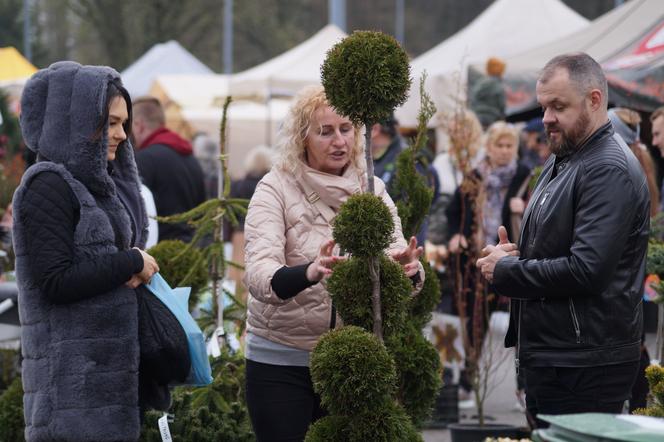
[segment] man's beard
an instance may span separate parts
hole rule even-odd
[[[572,129],[567,132],[563,131],[558,125],[545,124],[545,126],[547,137],[547,143],[552,153],[559,157],[564,157],[569,155],[576,151],[576,150],[585,137],[590,123],[590,117],[588,112],[584,109],[578,118]],[[560,136],[560,141],[554,141],[550,139],[548,134],[551,129],[559,130]]]

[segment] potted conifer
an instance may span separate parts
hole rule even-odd
[[[311,370],[314,387],[331,414],[313,425],[307,435],[307,441],[363,441],[422,440],[415,429],[426,419],[440,386],[440,364],[436,350],[423,337],[420,329],[432,307],[430,298],[414,301],[411,296],[412,283],[404,274],[399,264],[387,257],[384,251],[391,241],[394,227],[389,210],[379,197],[373,195],[373,173],[370,140],[370,129],[372,124],[386,119],[395,107],[405,100],[410,81],[407,55],[393,38],[378,32],[355,32],[330,50],[322,68],[322,79],[329,102],[339,113],[347,116],[356,124],[364,124],[366,128],[366,149],[369,189],[367,193],[353,196],[341,207],[334,221],[333,238],[351,257],[337,264],[327,284],[333,301],[346,327],[325,334],[312,353]]]

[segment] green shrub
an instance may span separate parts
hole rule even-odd
[[[329,332],[320,339],[311,356],[311,375],[315,391],[320,395],[322,405],[333,415],[351,415],[363,412],[373,412],[382,408],[391,398],[395,391],[396,372],[394,362],[384,346],[375,336],[358,327],[348,326]]]
[[[350,426],[350,419],[344,416],[334,415],[336,416],[325,416],[309,427],[305,438],[305,442],[348,442],[349,440],[348,430]]]
[[[394,221],[388,208],[380,197],[370,194],[364,193],[351,196],[340,208],[338,213],[333,222],[333,238],[342,248],[356,256],[377,256],[392,243],[392,234],[394,230]]]
[[[160,273],[164,278],[172,287],[181,286],[191,286],[191,294],[189,300],[189,306],[190,310],[198,303],[199,291],[207,286],[208,278],[207,268],[205,259],[202,253],[195,247],[190,248],[188,252],[181,254],[187,244],[179,240],[165,240],[158,243],[146,252],[152,255],[156,260],[160,269]]]
[[[8,388],[0,396],[0,441],[15,442],[24,441],[24,425],[25,427],[23,408],[23,391],[20,377],[16,377]]]
[[[653,417],[664,418],[664,367],[657,365],[650,365],[646,370],[646,376],[650,389],[651,398],[649,407],[635,410],[634,414],[639,414]]]
[[[175,416],[169,425],[174,442],[201,441],[199,442],[226,441],[250,442],[254,440],[247,409],[245,404],[244,379],[244,359],[242,355],[231,355],[224,351],[221,356],[212,361],[214,379],[211,385],[197,388],[179,387],[173,393],[173,402],[169,412]],[[141,436],[142,442],[161,442],[157,421],[164,413],[154,411],[147,413]]]
[[[341,416],[327,416],[313,424],[306,435],[305,442],[391,442],[395,441],[406,442],[419,442],[423,440],[412,424],[404,410],[391,400],[380,409],[366,413]]]
[[[423,329],[431,320],[432,312],[439,303],[441,298],[441,287],[437,276],[429,264],[423,256],[420,260],[423,266],[425,274],[425,280],[421,291],[415,296],[409,298],[409,313],[407,321],[414,327],[419,330]]]
[[[397,365],[398,381],[398,398],[415,425],[420,428],[429,417],[442,384],[440,359],[437,351],[433,345],[424,338],[420,330],[411,325],[403,335],[387,340],[386,344]]]
[[[390,115],[394,108],[405,102],[410,84],[410,70],[408,56],[393,37],[379,32],[363,31],[355,31],[328,51],[327,56],[321,68],[321,76],[326,95],[331,105],[340,113],[347,116],[355,123],[369,124],[386,120]]]
[[[368,266],[367,259],[353,257],[348,260],[340,262],[334,267],[334,271],[328,280],[328,290],[338,312],[345,324],[361,327],[366,330],[373,330],[373,315],[371,293],[371,282],[368,278]],[[390,336],[400,332],[406,322],[406,310],[412,290],[412,283],[405,275],[400,265],[384,255],[380,259],[380,282],[382,315],[384,336]]]

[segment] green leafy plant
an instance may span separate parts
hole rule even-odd
[[[0,441],[15,442],[24,441],[24,436],[23,395],[22,381],[20,377],[16,377],[5,391],[0,396]]]
[[[221,355],[212,361],[214,378],[212,385],[202,388],[178,387],[173,394],[173,402],[170,410],[171,420],[169,427],[173,440],[182,442],[195,441],[205,442],[209,441],[248,442],[255,440],[252,431],[244,399],[244,359],[242,355],[233,355],[224,350]],[[162,440],[156,421],[164,414],[152,411],[146,414],[141,437],[142,442],[158,442]]]
[[[371,281],[365,276],[369,273],[367,260],[351,259],[339,263],[335,266],[334,271],[328,280],[328,289],[331,295],[334,305],[346,324],[351,324],[369,330],[373,329],[373,316],[371,298]],[[412,284],[408,279],[403,277],[403,270],[400,265],[385,256],[380,256],[380,280],[382,307],[381,315],[383,320],[385,337],[397,335],[404,329],[406,318],[407,307],[410,300],[412,289]]]
[[[357,124],[369,125],[387,119],[395,107],[405,102],[410,84],[410,70],[408,56],[394,38],[381,32],[365,31],[356,31],[329,50],[321,69],[323,85],[328,99],[334,108]]]
[[[380,198],[374,195],[365,193],[351,196],[341,207],[333,222],[333,238],[342,248],[356,256],[362,257],[376,256],[391,244],[391,236],[394,229],[394,223],[390,211]]]
[[[653,417],[664,418],[664,367],[657,365],[650,365],[646,370],[646,376],[650,389],[650,402],[648,407],[635,410],[634,414],[644,415]]]
[[[311,358],[311,371],[313,384],[321,399],[321,403],[332,415],[346,415],[364,412],[371,412],[382,408],[383,404],[390,401],[395,389],[396,373],[394,363],[386,349],[378,339],[359,327],[347,326],[340,329],[329,332],[320,339]]]

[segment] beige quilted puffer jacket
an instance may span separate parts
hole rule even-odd
[[[323,282],[309,287],[290,299],[281,300],[271,288],[271,280],[276,271],[285,265],[290,266],[306,264],[316,259],[321,243],[332,238],[332,228],[316,208],[306,199],[303,186],[299,182],[303,177],[314,175],[321,199],[330,201],[330,194],[343,195],[337,205],[332,201],[328,205],[336,211],[339,205],[350,195],[366,188],[365,174],[350,166],[342,177],[320,173],[302,164],[303,173],[295,175],[275,167],[259,183],[249,205],[245,226],[245,272],[244,281],[249,290],[247,328],[249,332],[275,342],[304,350],[311,351],[322,334],[329,330],[333,322],[331,301]],[[375,191],[389,207],[395,222],[394,238],[389,250],[400,250],[406,246],[396,208],[380,179],[375,177]],[[422,269],[419,276],[424,280],[424,273]]]

